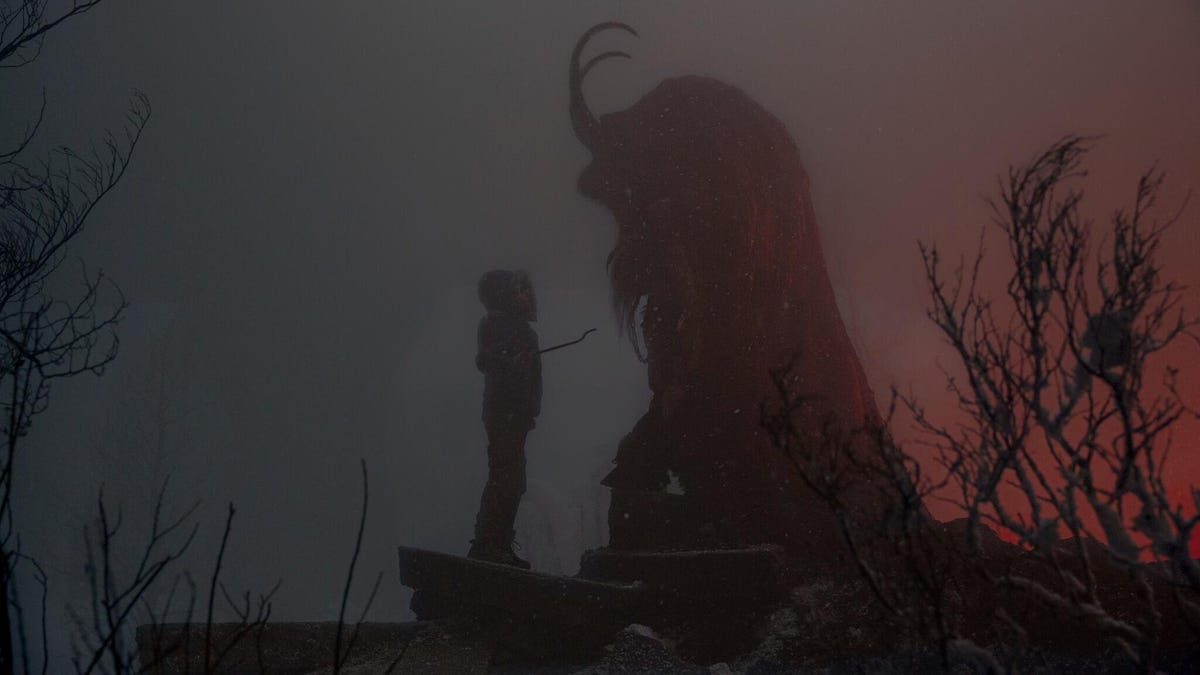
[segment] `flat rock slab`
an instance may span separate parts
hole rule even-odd
[[[599,581],[638,582],[651,588],[682,597],[701,596],[710,597],[778,597],[784,593],[783,573],[784,553],[782,548],[775,546],[758,546],[742,549],[729,549],[674,551],[627,551],[604,548],[588,551],[582,557],[579,577]]]
[[[594,551],[586,553],[579,577],[562,577],[420,549],[400,547],[400,581],[414,590],[412,608],[419,619],[443,622],[466,635],[487,635],[492,644],[526,657],[590,658],[598,654],[629,624],[645,624],[678,643],[683,654],[697,658],[726,657],[752,649],[756,628],[783,597],[780,569],[782,552],[776,547],[723,550],[661,552]]]
[[[418,591],[435,590],[441,594],[461,597],[467,605],[486,604],[516,610],[527,608],[534,611],[564,610],[582,620],[591,617],[592,612],[604,610],[622,611],[636,606],[643,596],[639,584],[614,581],[590,580],[546,574],[495,563],[414,548],[399,547],[400,582]],[[419,613],[417,618],[426,618]]]
[[[402,546],[399,553],[401,583],[414,589],[412,608],[418,619],[443,621],[463,634],[485,635],[494,643],[521,654],[552,656],[588,655],[596,653],[623,627],[639,614],[646,601],[641,584],[595,581],[544,574],[498,564]]]

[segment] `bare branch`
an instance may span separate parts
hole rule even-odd
[[[1195,411],[1181,400],[1174,386],[1177,370],[1154,359],[1181,338],[1194,337],[1198,318],[1183,309],[1183,288],[1165,276],[1156,258],[1165,229],[1182,217],[1179,211],[1162,223],[1151,216],[1163,177],[1154,167],[1139,177],[1131,209],[1114,213],[1102,247],[1092,249],[1093,224],[1079,215],[1084,193],[1072,185],[1086,175],[1082,160],[1096,139],[1069,135],[1003,177],[991,206],[994,225],[1005,235],[1010,273],[999,298],[988,295],[979,283],[983,239],[972,263],[944,272],[937,246],[920,244],[931,305],[926,312],[962,365],[962,378],[947,373],[948,390],[956,397],[958,416],[953,422],[933,420],[914,397],[894,394],[924,436],[916,445],[931,455],[940,476],[924,476],[918,459],[881,430],[865,430],[873,442],[826,435],[826,447],[814,448],[795,429],[789,416],[806,394],[791,387],[786,367],[775,373],[779,403],[763,421],[775,444],[795,461],[807,484],[833,508],[861,575],[884,605],[907,618],[919,633],[937,640],[947,655],[964,637],[965,625],[955,618],[946,588],[963,588],[978,597],[1000,586],[1082,623],[1145,667],[1152,665],[1166,625],[1161,598],[1170,589],[1183,620],[1200,608],[1200,565],[1187,553],[1200,513],[1200,491],[1189,509],[1168,499],[1165,474],[1172,428]],[[964,514],[962,533],[924,517],[923,503],[932,498],[951,503]],[[852,505],[870,493],[883,514],[856,518]],[[1138,603],[1117,612],[1108,606],[1118,597],[1137,597]],[[1147,384],[1152,368],[1163,368],[1163,385]],[[1016,538],[1013,546],[1001,544],[991,529]],[[1013,626],[1013,612],[995,615],[998,624]]]

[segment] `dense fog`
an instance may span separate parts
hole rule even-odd
[[[19,457],[14,519],[25,551],[43,561],[51,582],[52,649],[66,649],[65,604],[86,605],[82,527],[94,516],[98,491],[125,508],[129,541],[137,544],[159,485],[169,474],[168,507],[176,513],[199,501],[200,534],[180,566],[203,580],[211,571],[227,502],[238,507],[224,567],[229,589],[267,589],[282,577],[273,619],[335,620],[361,501],[359,457],[369,468],[370,504],[352,611],[355,617],[377,572],[384,576],[370,619],[406,619],[408,592],[397,582],[395,546],[403,544],[460,554],[466,551],[486,469],[474,332],[482,312],[474,282],[489,268],[526,268],[538,291],[540,340],[548,346],[598,328],[584,343],[545,356],[543,409],[528,444],[529,488],[518,520],[517,539],[536,570],[573,573],[582,550],[604,544],[607,493],[599,484],[620,439],[647,406],[646,369],[616,330],[604,266],[615,236],[611,215],[576,192],[576,180],[589,155],[572,134],[567,113],[567,60],[578,35],[597,21],[619,19],[637,27],[641,38],[604,33],[593,48],[629,50],[633,59],[607,62],[587,80],[590,104],[600,112],[626,107],[666,76],[702,73],[741,87],[790,128],[809,174],[825,255],[844,320],[879,401],[893,384],[925,396],[933,410],[950,411],[940,367],[951,362],[924,314],[927,303],[917,241],[936,242],[951,255],[975,251],[999,174],[1069,132],[1102,135],[1088,159],[1085,212],[1100,222],[1131,200],[1137,175],[1156,162],[1167,174],[1162,210],[1172,212],[1200,182],[1200,10],[1195,3],[924,3],[666,2],[562,3],[435,2],[283,3],[108,2],[51,33],[34,65],[4,74],[3,130],[16,134],[47,100],[39,144],[84,146],[120,124],[132,87],[147,93],[154,111],[125,179],[93,215],[73,254],[111,278],[131,304],[119,330],[121,355],[102,377],[57,382]],[[1200,205],[1193,200],[1163,253],[1166,270],[1188,285],[1200,285]],[[1176,438],[1179,483],[1195,482],[1200,466],[1192,439]],[[1200,401],[1195,352],[1177,354],[1186,397]]]

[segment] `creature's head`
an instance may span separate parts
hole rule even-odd
[[[804,264],[792,256],[800,251],[800,240],[820,255],[807,198],[807,181],[795,145],[784,126],[743,91],[711,78],[690,76],[665,80],[627,109],[596,117],[583,96],[583,81],[590,70],[606,59],[629,56],[621,51],[604,51],[581,65],[581,56],[590,37],[609,28],[636,34],[628,25],[613,22],[596,25],[581,36],[571,56],[569,78],[571,119],[577,136],[593,155],[579,179],[580,192],[610,209],[619,227],[617,242],[608,260],[615,309],[624,328],[631,331],[639,299],[657,289],[689,285],[688,291],[705,303],[743,304],[786,286],[783,269]],[[671,278],[686,266],[690,279]]]
[[[478,283],[478,295],[488,312],[493,312],[511,314],[529,321],[535,321],[537,315],[536,300],[531,282],[527,273],[522,270],[493,270],[483,274]]]

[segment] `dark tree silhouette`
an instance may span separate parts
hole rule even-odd
[[[126,305],[118,290],[99,272],[90,272],[81,263],[76,289],[67,291],[64,281],[71,243],[84,229],[96,206],[113,190],[123,176],[150,113],[147,97],[136,92],[122,130],[106,134],[100,143],[81,152],[64,147],[38,159],[30,158],[30,147],[42,122],[45,102],[35,118],[18,137],[0,141],[0,263],[0,433],[4,446],[0,454],[0,584],[6,600],[0,608],[0,675],[12,673],[15,666],[13,645],[15,588],[13,572],[23,559],[13,513],[12,495],[15,459],[35,417],[46,409],[52,382],[86,373],[99,374],[116,356],[118,343],[114,329]],[[54,6],[46,0],[0,3],[0,68],[19,68],[35,60],[49,31],[101,4],[98,0]]]
[[[169,518],[163,513],[166,489],[165,483],[156,502],[148,536],[132,570],[125,576],[118,570],[117,553],[126,546],[121,536],[124,522],[120,509],[112,516],[102,490],[97,501],[97,513],[94,523],[84,530],[87,559],[86,570],[90,594],[90,614],[85,616],[71,609],[76,631],[73,662],[78,673],[102,672],[117,673],[134,672],[138,656],[132,648],[127,629],[136,611],[146,611],[152,616],[169,613],[177,599],[186,601],[188,615],[194,611],[196,587],[189,576],[176,576],[161,608],[155,608],[150,601],[151,590],[189,548],[199,527],[189,521],[194,508],[177,517]],[[186,600],[180,592],[181,588],[186,592]]]
[[[279,639],[288,629],[278,626],[269,637],[272,600],[280,584],[255,598],[248,591],[234,598],[220,580],[235,511],[231,503],[207,591],[207,608],[202,622],[195,622],[196,587],[189,572],[177,573],[164,595],[164,571],[190,543],[195,530],[187,536],[177,535],[174,549],[165,544],[170,533],[156,525],[144,548],[145,552],[135,573],[116,588],[126,589],[113,594],[128,608],[140,603],[142,624],[136,628],[136,654],[131,647],[130,633],[136,619],[131,611],[108,623],[106,616],[91,623],[76,619],[78,639],[76,670],[82,674],[100,672],[122,675],[134,673],[195,672],[205,675],[226,672],[265,671],[278,666],[270,657],[278,658]],[[360,459],[363,492],[357,531],[345,579],[338,618],[333,630],[329,669],[336,674],[348,667],[362,668],[352,660],[367,615],[373,604],[384,574],[377,573],[358,618],[351,623],[347,613],[366,525],[368,506],[368,475],[365,461]],[[218,591],[234,621],[214,623],[214,603],[219,602]],[[93,590],[93,614],[107,612],[109,595],[100,596]],[[157,607],[146,600],[153,585],[163,598]],[[98,546],[103,555],[111,548],[112,536]],[[177,530],[190,513],[168,526]],[[95,528],[101,533],[104,513],[102,509]],[[89,574],[95,588],[97,573],[91,568]],[[389,667],[394,667],[403,655],[403,648]]]
[[[176,516],[166,516],[165,482],[154,505],[149,532],[142,540],[131,565],[120,565],[120,552],[132,549],[119,507],[114,515],[101,492],[94,522],[84,530],[87,557],[86,572],[91,597],[87,614],[70,609],[75,631],[72,662],[77,673],[119,675],[160,671],[171,659],[194,660],[204,675],[248,667],[233,657],[240,644],[255,637],[259,669],[263,673],[260,637],[271,616],[273,597],[280,584],[257,596],[247,591],[238,596],[231,594],[221,580],[236,509],[229,503],[220,542],[208,583],[202,624],[191,630],[198,600],[196,583],[189,572],[174,569],[191,545],[200,527],[192,518],[195,506]],[[221,601],[236,620],[221,625],[219,638],[214,635],[214,613]]]
[[[980,630],[980,594],[1019,598],[991,618],[1020,641],[1053,631],[1014,614],[1016,603],[1071,621],[1076,639],[1113,646],[1142,668],[1154,669],[1163,643],[1178,643],[1186,625],[1200,638],[1200,566],[1188,551],[1200,514],[1200,489],[1189,487],[1186,505],[1168,491],[1166,476],[1172,433],[1182,419],[1197,415],[1176,392],[1177,369],[1161,362],[1162,352],[1196,335],[1197,318],[1182,306],[1183,288],[1164,274],[1157,257],[1164,232],[1183,212],[1158,220],[1152,215],[1163,175],[1153,168],[1138,179],[1131,209],[1116,211],[1104,233],[1079,214],[1083,193],[1072,184],[1085,175],[1081,164],[1094,139],[1070,135],[1003,177],[991,208],[1009,253],[1009,275],[998,298],[982,286],[985,249],[947,274],[937,247],[921,245],[931,304],[928,314],[958,359],[946,382],[957,401],[958,415],[953,420],[934,420],[914,397],[894,394],[894,401],[913,416],[923,441],[920,454],[895,443],[883,428],[861,432],[876,434],[880,462],[846,452],[847,438],[831,438],[819,448],[803,440],[790,423],[789,410],[805,396],[785,367],[774,372],[779,400],[765,409],[764,420],[776,443],[795,460],[807,482],[834,508],[862,575],[878,597],[922,635],[938,640],[945,656],[959,650],[976,656],[991,670],[1000,664],[970,638],[993,640],[999,633]],[[885,518],[868,522],[846,507],[846,495],[868,489],[885,509]],[[934,499],[949,501],[964,517],[943,525],[927,516],[923,505]],[[933,456],[923,473],[917,456]],[[1003,544],[997,532],[1016,544]]]

